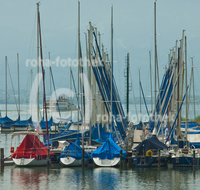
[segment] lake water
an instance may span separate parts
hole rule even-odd
[[[45,167],[35,168],[18,168],[14,166],[6,166],[0,170],[0,190],[32,190],[56,190],[73,189],[103,190],[107,190],[136,189],[142,190],[151,189],[157,189],[167,190],[171,189],[178,190],[189,189],[194,190],[200,188],[200,171],[198,167],[194,170],[191,168],[178,168],[174,169],[164,168],[140,168],[130,167],[132,168],[124,167],[123,169],[115,168],[105,168],[85,167],[84,169],[80,168],[63,168],[58,165],[53,165],[55,166],[49,168]]]

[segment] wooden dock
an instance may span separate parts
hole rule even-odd
[[[14,165],[14,163],[12,159],[10,158],[4,158],[4,149],[2,148],[0,148],[0,167],[6,166],[10,166]]]

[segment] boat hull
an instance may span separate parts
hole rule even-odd
[[[193,157],[189,156],[182,156],[178,157],[172,157],[171,160],[174,168],[175,167],[193,167]],[[200,162],[200,159],[199,158],[195,158],[195,166],[199,166]]]
[[[94,163],[98,166],[103,167],[110,167],[117,166],[119,164],[120,160],[120,158],[113,158],[112,160],[108,159],[101,159],[97,157],[96,157],[94,158],[93,159]]]
[[[22,131],[33,131],[36,129],[33,127],[27,127],[29,128],[25,127],[16,127],[13,126],[9,127],[0,127],[0,132],[7,132]]]
[[[0,132],[13,132],[13,128],[12,130],[9,126],[9,128],[7,127],[1,127],[0,125]]]
[[[44,159],[38,160],[34,158],[28,158],[30,159],[25,158],[21,158],[17,159],[13,158],[13,162],[18,166],[22,166],[20,167],[26,166],[30,167],[35,166],[43,166],[47,165],[47,159]]]
[[[20,127],[12,126],[10,127],[11,131],[33,131],[36,129],[33,127]]]
[[[65,158],[60,158],[60,163],[65,166],[73,167],[78,166],[82,166],[82,159],[78,160],[72,157],[63,157]],[[87,164],[87,159],[86,159],[84,164]]]

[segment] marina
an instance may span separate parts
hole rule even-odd
[[[140,17],[127,16],[133,33],[125,30],[119,37],[118,31],[123,31],[119,26],[129,22],[119,21],[126,18],[120,16],[119,3],[111,4],[107,10],[108,3],[106,3],[104,13],[101,17],[92,16],[89,20],[84,19],[93,11],[85,13],[86,7],[83,2],[65,2],[65,5],[71,3],[63,13],[63,18],[68,14],[68,19],[58,19],[58,15],[53,16],[54,12],[49,13],[45,8],[46,2],[35,2],[34,6],[35,12],[29,11],[28,22],[33,24],[32,38],[28,57],[17,49],[15,62],[10,60],[10,54],[4,56],[4,63],[0,67],[4,83],[0,89],[0,152],[0,189],[73,189],[198,189],[199,183],[200,159],[200,113],[198,84],[198,54],[196,50],[199,46],[194,44],[194,38],[198,40],[191,29],[180,23],[180,18],[176,17],[177,22],[181,25],[171,35],[165,38],[165,43],[160,43],[160,19],[167,19],[161,13],[163,9],[160,2],[151,0],[151,8],[146,11],[146,15],[151,13],[152,18],[145,30],[137,26],[133,31],[134,21],[144,19],[140,12]],[[133,34],[137,30],[141,30],[140,38],[147,38],[146,29],[151,28],[153,32],[151,41],[138,42]],[[56,24],[62,24],[62,35],[58,31],[54,33]],[[53,25],[48,25],[49,21],[48,16],[52,22],[58,21]],[[140,2],[129,3],[138,5],[142,9]],[[186,19],[187,14],[183,13],[187,24],[191,23]],[[171,23],[168,29],[176,21],[171,18]],[[104,17],[103,22],[94,19]],[[130,6],[123,4],[130,12]],[[54,40],[59,39],[60,46]],[[125,57],[125,61],[121,62],[121,57]],[[133,15],[137,12],[134,6]],[[23,34],[27,37],[30,31]],[[46,45],[54,41],[53,45]],[[116,49],[120,47],[120,54]],[[95,11],[95,15],[101,13]],[[167,34],[161,31],[161,35]]]

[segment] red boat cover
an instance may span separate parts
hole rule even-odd
[[[39,140],[37,136],[31,134],[27,134],[20,145],[17,149],[12,155],[11,158],[35,158],[40,160],[41,159],[46,159],[47,157],[47,150],[48,150],[46,146]],[[54,157],[53,156],[53,152],[50,151],[49,154],[50,158]]]

